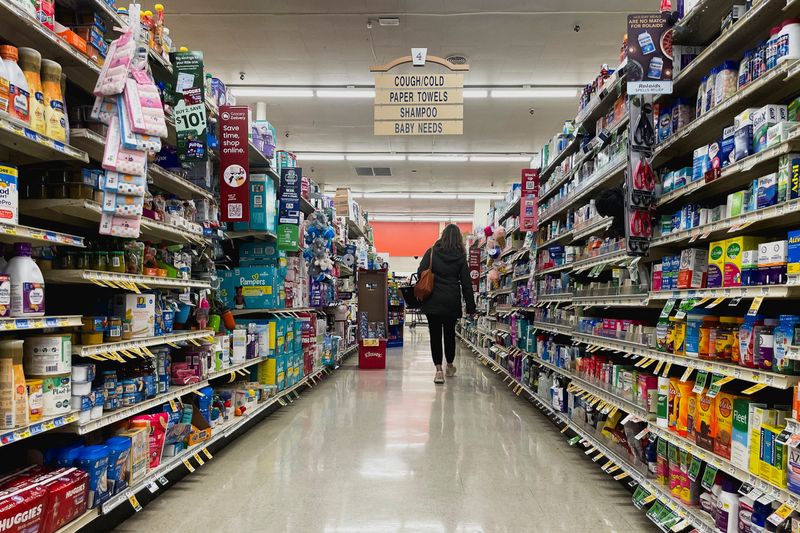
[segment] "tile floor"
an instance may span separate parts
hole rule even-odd
[[[427,332],[423,327],[407,331],[405,350],[391,350],[387,371],[358,371],[355,356],[317,388],[304,393],[299,401],[280,410],[215,455],[215,459],[188,476],[116,529],[123,532],[164,531],[235,531],[354,533],[422,532],[650,532],[656,529],[632,504],[629,493],[576,450],[567,446],[563,437],[535,407],[511,394],[502,381],[481,365],[459,343],[458,374],[443,386],[434,386]]]

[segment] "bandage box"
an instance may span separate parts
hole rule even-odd
[[[706,284],[706,280],[708,268],[708,251],[703,249],[693,248],[689,249],[685,249],[681,251],[677,285],[677,289],[692,289],[703,288]]]
[[[716,242],[711,242],[709,246],[708,258],[707,283],[707,288],[719,288],[723,286],[723,279],[725,259],[725,241],[718,241]]]
[[[762,240],[755,237],[746,237],[742,236],[729,239],[725,241],[724,254],[723,287],[732,287],[741,286],[741,278],[743,254],[744,250],[757,249]]]
[[[120,316],[129,325],[133,338],[146,337],[150,337],[154,336],[155,317],[155,295],[151,294],[117,294],[114,298],[114,312],[116,316]]]

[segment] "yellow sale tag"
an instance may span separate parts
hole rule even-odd
[[[694,369],[690,367],[686,369],[686,370],[680,379],[681,382],[685,382],[688,380],[692,373]]]
[[[793,511],[792,507],[785,503],[783,503],[774,513],[776,514],[785,520],[792,512]]]
[[[747,314],[750,316],[755,316],[763,302],[764,298],[763,296],[756,296],[753,300]]]
[[[653,371],[654,374],[658,374],[663,366],[665,361],[661,360],[660,359],[654,370]]]
[[[564,426],[566,427],[562,428],[561,432],[562,434],[569,430],[569,426]]]
[[[604,470],[606,470],[613,465],[613,461],[610,460],[604,464],[602,468]]]
[[[668,375],[672,365],[672,361],[668,361],[666,365],[662,374],[663,377],[668,377]]]
[[[707,306],[707,310],[715,307],[721,303],[725,301],[725,297],[717,297],[712,303]]]
[[[193,393],[201,397],[205,397],[205,394],[201,392],[198,390],[194,390]]]
[[[642,364],[640,368],[645,369],[655,362],[657,360],[655,359],[649,359],[643,364]]]
[[[380,340],[378,339],[363,339],[362,342],[364,347],[378,347],[380,344]]]
[[[620,467],[617,465],[613,465],[613,466],[607,469],[606,472],[610,474],[618,470],[619,470]]]
[[[187,460],[189,459],[184,459],[183,462],[184,466],[190,471],[188,472],[193,472],[195,471],[195,467]]]
[[[762,383],[760,384],[756,384],[742,391],[743,394],[747,395],[751,395],[767,387],[767,385]]]
[[[193,456],[199,465],[201,466],[205,464],[199,453],[194,453]]]
[[[614,414],[616,414],[619,409],[619,408],[615,406],[609,413],[608,416],[608,418],[610,418],[614,416]]]
[[[645,504],[647,504],[655,500],[656,499],[656,495],[655,494],[651,494],[646,497],[642,499],[642,503]]]
[[[136,513],[142,510],[142,507],[135,495],[131,494],[128,498],[128,500]]]
[[[630,475],[626,472],[623,472],[613,477],[615,480],[619,481],[629,476]]]
[[[735,379],[735,377],[733,376],[726,376],[724,377],[719,379],[715,381],[714,382],[713,384],[718,386],[721,387],[726,384]]]
[[[597,461],[601,458],[602,458],[604,454],[601,452],[600,451],[593,459],[593,461]]]
[[[202,451],[209,461],[210,460],[213,458],[213,457],[211,453],[209,452],[207,448],[204,448]]]
[[[178,409],[175,400],[171,399],[169,402],[170,407],[173,412],[177,411]]]

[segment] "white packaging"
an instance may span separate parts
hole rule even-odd
[[[247,330],[241,328],[233,329],[232,346],[232,363],[236,364],[244,362],[246,358],[247,336]]]
[[[41,377],[43,384],[43,389],[44,416],[49,417],[61,415],[69,413],[71,409],[71,382],[69,374],[57,376],[45,376]]]
[[[39,376],[66,374],[71,373],[72,344],[70,335],[37,335],[26,338],[24,344],[24,365],[26,373]]]
[[[155,296],[152,294],[117,294],[114,299],[114,312],[116,316],[120,316],[125,321],[130,323],[130,328],[133,338],[148,337],[154,336],[155,307]]]
[[[18,172],[16,168],[11,166],[0,165],[0,222],[18,225],[18,207],[19,203],[18,194]]]

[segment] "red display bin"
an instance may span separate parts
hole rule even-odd
[[[363,339],[359,341],[359,369],[386,369],[386,361],[387,339]]]

